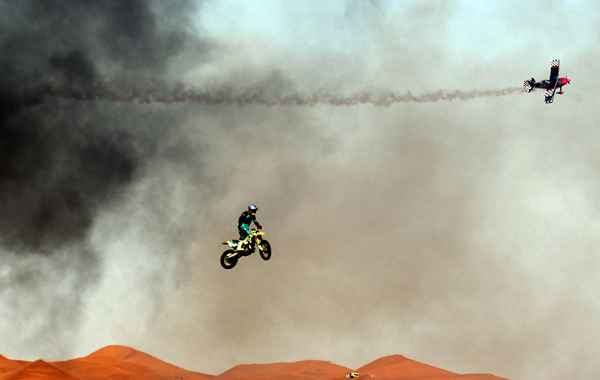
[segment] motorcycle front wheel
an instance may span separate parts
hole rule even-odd
[[[265,261],[270,259],[271,255],[271,248],[270,244],[267,240],[263,240],[260,244],[259,251],[261,256]]]
[[[238,258],[235,251],[233,250],[228,250],[223,253],[221,257],[220,262],[223,268],[227,269],[231,269],[232,268],[237,264]]]

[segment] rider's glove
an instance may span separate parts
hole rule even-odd
[[[263,228],[262,225],[259,225],[258,228],[259,230]]]

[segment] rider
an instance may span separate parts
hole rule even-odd
[[[254,204],[248,206],[248,211],[244,211],[239,218],[237,226],[238,226],[238,230],[240,235],[240,240],[243,240],[250,234],[249,229],[251,223],[254,222],[258,229],[262,229],[262,227],[256,219],[256,213],[258,209]]]

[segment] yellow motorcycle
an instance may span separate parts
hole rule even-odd
[[[269,242],[262,238],[263,232],[261,232],[257,229],[249,229],[250,234],[244,240],[231,240],[223,242],[222,244],[227,245],[231,248],[225,251],[221,256],[220,261],[223,268],[230,269],[236,265],[239,258],[250,255],[255,252],[256,248],[258,248],[260,255],[265,261],[270,259],[271,255],[271,247]]]

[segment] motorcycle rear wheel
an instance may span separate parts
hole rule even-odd
[[[263,248],[259,248],[259,251],[261,256],[265,261],[270,259],[271,255],[271,248],[270,244],[267,240],[263,240],[260,244],[260,246]]]
[[[222,267],[226,269],[230,269],[234,267],[237,263],[238,259],[238,255],[232,256],[229,255],[237,253],[233,250],[226,250],[222,255],[220,261]]]

